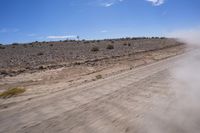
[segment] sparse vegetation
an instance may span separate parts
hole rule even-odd
[[[45,54],[41,52],[40,52],[36,54],[39,56],[41,56]]]
[[[84,41],[84,44],[90,43],[90,41]]]
[[[97,74],[96,79],[102,79],[102,75],[98,75]]]
[[[1,75],[8,75],[10,73],[8,71],[4,70],[0,72]]]
[[[89,42],[94,43],[96,42],[96,40],[92,40]]]
[[[1,93],[0,94],[0,98],[5,98],[3,99],[8,98],[15,96],[16,96],[25,92],[27,90],[25,88],[17,87],[13,88],[12,88],[5,91]]]
[[[112,50],[110,49],[114,49],[114,46],[113,45],[109,45],[108,44],[107,49]]]
[[[19,43],[14,43],[11,45],[19,45]]]
[[[42,70],[48,68],[45,66],[41,65],[40,67],[39,65],[39,70]]]
[[[114,41],[112,40],[109,42],[114,43]]]
[[[120,39],[114,39],[96,40],[92,44],[93,40],[84,40],[89,42],[85,45],[83,41],[79,41],[80,45],[77,45],[77,41],[75,42],[67,42],[51,41],[44,44],[43,42],[35,43],[36,42],[28,43],[24,43],[17,46],[13,45],[0,45],[0,53],[1,57],[0,68],[1,68],[0,73],[0,77],[17,75],[23,72],[19,70],[22,70],[33,72],[36,70],[44,70],[49,69],[58,68],[64,65],[69,66],[74,65],[79,65],[79,63],[75,64],[74,62],[81,62],[81,65],[86,64],[89,66],[99,65],[98,62],[105,59],[105,61],[113,57],[118,57],[131,54],[132,53],[143,51],[155,50],[179,45],[180,43],[173,39],[156,40],[151,38],[144,40],[135,40],[124,38],[124,40],[119,38]],[[25,69],[29,66],[31,66],[31,69]],[[139,37],[135,39],[140,39]],[[42,66],[43,64],[46,68]],[[41,44],[41,46],[38,45]]]
[[[0,44],[0,49],[5,49],[5,47],[1,45]]]
[[[26,48],[29,46],[26,44],[24,44],[23,47]]]
[[[100,51],[98,50],[100,49],[96,46],[92,47],[91,51],[94,52]]]

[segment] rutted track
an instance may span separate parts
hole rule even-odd
[[[171,95],[169,84],[173,79],[169,72],[170,68],[179,63],[180,57],[174,57],[159,62],[120,74],[86,84],[78,87],[66,89],[63,91],[41,98],[21,103],[16,106],[6,109],[0,111],[0,132],[4,133],[5,132],[44,132],[53,133],[57,132],[80,133],[104,133],[131,132],[131,133],[139,131],[142,126],[142,121],[146,111],[154,110],[153,105],[159,104],[164,100],[166,105],[173,99],[173,95]],[[162,99],[162,101],[155,101],[155,99]]]

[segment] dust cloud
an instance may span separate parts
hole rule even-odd
[[[168,104],[158,105],[157,110],[152,112],[145,123],[147,123],[145,129],[142,133],[199,133],[200,131],[200,28],[196,28],[196,29],[177,31],[170,34],[169,33],[169,37],[177,38],[179,41],[184,42],[187,46],[188,53],[181,57],[180,61],[170,72],[172,79],[169,86],[171,91],[174,98],[173,99],[169,99]]]

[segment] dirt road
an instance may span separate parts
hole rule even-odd
[[[28,101],[22,102],[14,106],[0,110],[0,133],[12,133],[17,132],[21,133],[25,132],[30,133],[39,133],[43,132],[48,133],[54,133],[58,132],[69,133],[121,133],[125,132],[136,133],[140,131],[143,127],[143,123],[146,113],[152,110],[158,110],[157,105],[164,104],[167,106],[173,101],[173,94],[170,90],[170,83],[173,79],[170,74],[169,70],[174,66],[178,64],[180,57],[174,57],[153,64],[142,67],[119,74],[92,82],[76,87],[67,89],[53,94]]]

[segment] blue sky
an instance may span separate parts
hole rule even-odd
[[[163,36],[167,33],[175,30],[199,27],[200,25],[200,0],[0,0],[0,43],[27,42],[49,40],[61,40],[67,38],[72,38],[78,35],[82,39],[93,39],[114,38],[130,36]]]

